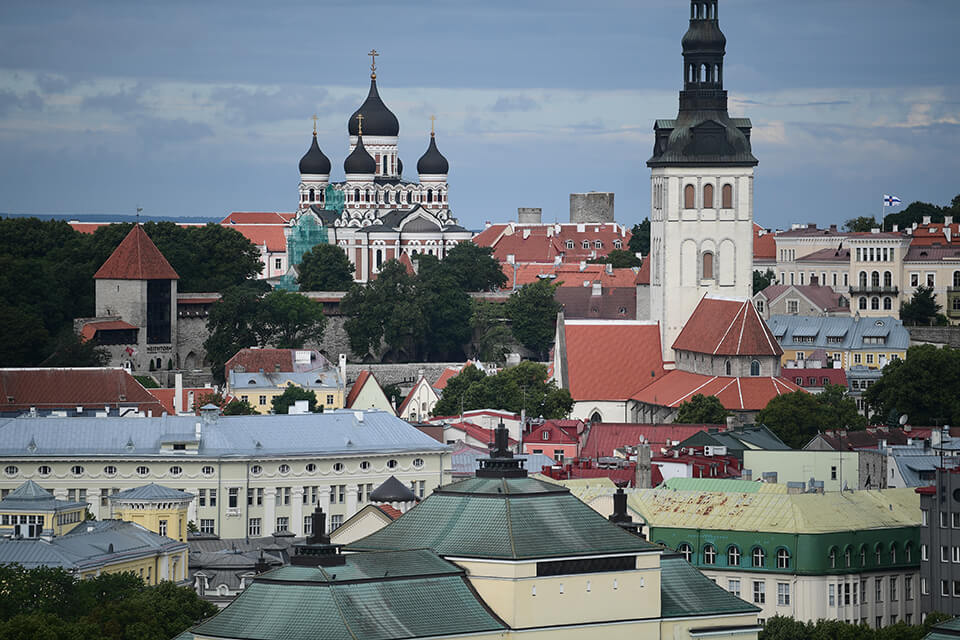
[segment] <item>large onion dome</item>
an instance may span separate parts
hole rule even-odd
[[[331,167],[331,163],[328,157],[320,150],[317,140],[316,132],[314,132],[311,146],[308,151],[301,159],[299,163],[299,170],[301,174],[308,174],[329,175]]]
[[[363,114],[363,129],[368,136],[399,136],[399,124],[397,118],[386,106],[381,99],[377,91],[376,80],[372,78],[369,93],[363,104],[351,116],[348,122],[348,131],[351,136],[359,135],[358,115]]]
[[[449,169],[449,165],[447,160],[438,150],[435,140],[435,135],[431,132],[430,142],[427,150],[419,160],[417,164],[418,173],[428,175],[447,174]]]
[[[358,136],[356,145],[353,151],[347,157],[344,162],[344,170],[346,174],[374,174],[377,168],[375,159],[367,152],[363,144],[362,136]]]

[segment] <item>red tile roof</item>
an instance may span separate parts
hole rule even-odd
[[[380,510],[392,520],[396,520],[398,518],[403,515],[401,511],[392,506],[388,504],[377,504],[373,505]]]
[[[843,295],[835,292],[830,286],[812,285],[778,285],[774,284],[764,289],[762,293],[767,300],[772,302],[790,290],[794,290],[805,297],[818,308],[826,312],[832,312],[849,311],[849,306],[840,305]]]
[[[960,245],[960,223],[955,222],[950,225],[946,225],[943,223],[932,223],[928,225],[920,225],[912,231],[911,247],[920,246],[929,246],[935,244],[940,244],[944,245],[948,244],[945,230],[949,228],[950,232],[950,244]]]
[[[34,407],[41,409],[74,409],[78,406],[102,409],[106,406],[136,406],[142,411],[152,411],[159,416],[165,409],[159,400],[150,393],[125,370],[113,368],[33,368],[29,369],[0,369],[0,408],[5,411],[22,411]]]
[[[533,428],[530,432],[523,437],[524,444],[542,443],[547,442],[551,444],[578,444],[579,442],[575,428],[570,431],[550,421],[548,421],[543,424]],[[547,441],[543,439],[542,435],[546,430],[550,435]]]
[[[285,225],[243,224],[229,224],[224,226],[236,230],[258,247],[266,245],[267,251],[272,252],[286,252],[286,237],[284,233]]]
[[[717,355],[737,355],[780,356],[783,352],[776,339],[750,300],[738,300],[703,297],[672,346],[676,350],[680,350]]]
[[[100,227],[112,224],[107,222],[101,223],[92,223],[70,222],[68,223],[76,232],[92,234]]]
[[[754,242],[753,249],[754,259],[775,261],[776,255],[776,246],[774,234],[766,231],[761,225],[754,223]]]
[[[827,383],[847,387],[847,379],[845,369],[823,368],[783,368],[781,371],[781,377],[796,383],[797,378],[801,378],[801,382],[796,384],[802,387],[811,387],[816,388],[824,386]],[[810,380],[811,378],[815,379],[811,384]]]
[[[399,261],[405,268],[409,276],[415,276],[416,272],[414,266],[410,257],[405,251],[400,255]]]
[[[175,411],[174,404],[175,388],[154,388],[146,390],[152,395],[162,404],[167,413],[174,415]],[[185,388],[182,389],[181,402],[181,411],[187,411],[188,407],[189,393],[193,392],[194,396],[194,411],[198,408],[200,398],[205,395],[214,393],[216,391],[211,388]]]
[[[495,442],[495,434],[493,429],[487,429],[468,422],[453,422],[446,423],[446,427],[454,428],[463,432],[469,436],[480,442],[491,443]],[[509,444],[514,445],[518,443],[514,438],[508,438]]]
[[[445,389],[449,380],[457,376],[461,371],[461,369],[452,367],[446,367],[437,380],[432,386],[439,391]]]
[[[650,443],[652,455],[658,455],[661,451],[687,439],[698,432],[718,425],[654,424],[597,423],[590,426],[580,454],[581,458],[613,457],[615,449],[627,446],[635,446],[642,441]]]
[[[261,212],[232,212],[222,220],[220,224],[225,225],[248,224],[283,224],[295,217],[295,213]]]
[[[345,408],[351,408],[356,399],[363,387],[367,382],[368,378],[372,377],[372,373],[368,370],[361,371],[353,385],[346,399],[345,404]]]
[[[716,396],[727,410],[756,411],[765,408],[770,400],[780,395],[800,390],[798,386],[785,378],[761,377],[726,377],[702,375],[679,370],[674,370],[633,396],[634,400],[652,405],[677,408],[683,401],[688,401],[696,394]]]
[[[571,320],[564,323],[566,350],[566,372],[570,393],[575,401],[598,400],[624,401],[657,378],[664,375],[658,323],[635,321]]]
[[[509,284],[518,287],[544,279],[560,283],[561,288],[587,288],[597,281],[605,288],[634,288],[638,283],[640,268],[617,268],[607,271],[605,264],[586,264],[582,266],[578,263],[565,262],[560,264],[546,263],[502,264],[503,272],[507,275]]]
[[[179,279],[178,275],[140,225],[135,225],[129,233],[95,274],[94,279],[157,280],[166,280]]]
[[[650,263],[649,256],[643,259],[642,263],[637,275],[636,285],[650,285]]]
[[[242,349],[227,361],[224,370],[228,372],[241,366],[246,372],[256,372],[262,369],[266,372],[294,372],[293,364],[294,358],[292,349],[277,349],[261,348],[259,349]]]
[[[552,263],[555,257],[562,255],[565,262],[576,262],[600,255],[606,255],[617,246],[613,243],[618,239],[625,250],[631,236],[628,229],[616,223],[572,223],[525,225],[509,223],[492,225],[473,238],[473,243],[494,248],[494,256],[502,263],[506,263],[508,255],[513,255],[515,263]],[[572,248],[567,248],[567,240],[574,242]],[[587,249],[583,249],[583,240],[590,244]],[[598,249],[595,244],[599,239],[602,246]]]
[[[134,325],[118,320],[110,320],[108,321],[101,321],[89,322],[84,325],[81,330],[81,335],[85,342],[95,337],[96,331],[121,330],[138,329]]]

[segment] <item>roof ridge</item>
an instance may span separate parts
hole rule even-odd
[[[717,342],[716,346],[715,346],[713,351],[713,355],[716,355],[720,347],[729,333],[734,324],[739,313],[734,316],[729,325],[724,333]],[[701,302],[707,298],[706,293],[702,299],[701,297]],[[699,308],[699,302],[698,305]]]

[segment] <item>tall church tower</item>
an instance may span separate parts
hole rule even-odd
[[[676,120],[656,120],[654,153],[647,163],[651,170],[651,319],[659,321],[664,361],[675,361],[672,343],[704,294],[737,298],[749,298],[752,286],[753,177],[757,159],[752,155],[750,139],[751,123],[747,118],[730,118],[727,109],[727,95],[723,85],[723,64],[726,40],[718,24],[718,0],[692,0],[689,28],[683,39],[683,88],[679,97],[679,111]]]

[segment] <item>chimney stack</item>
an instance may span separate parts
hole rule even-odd
[[[651,452],[649,443],[639,443],[637,446],[637,455],[635,485],[636,488],[647,489],[652,488],[652,471]]]

